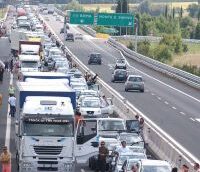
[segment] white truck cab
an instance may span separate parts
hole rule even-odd
[[[71,99],[67,97],[58,97],[30,96],[26,98],[21,113],[18,117],[15,127],[16,133],[16,138],[17,152],[16,156],[19,167],[18,167],[20,172],[27,172],[50,171],[56,171],[61,172],[65,171],[69,172],[73,172],[74,164],[73,148],[74,142],[74,111],[72,106]]]
[[[39,71],[40,63],[40,56],[38,55],[19,55],[19,60],[20,72],[34,72]]]

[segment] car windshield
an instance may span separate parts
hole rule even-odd
[[[23,134],[27,136],[46,136],[69,137],[73,136],[73,123],[71,122],[72,123],[62,124],[58,124],[38,123],[40,124],[34,123],[25,123],[24,126],[24,132]]]
[[[91,54],[91,58],[101,58],[101,55],[99,54]]]
[[[118,164],[121,165],[126,161],[124,160],[130,159],[134,159],[138,160],[142,159],[146,159],[145,156],[146,155],[140,154],[134,154],[132,155],[121,155],[119,158]]]
[[[143,165],[142,170],[142,172],[171,172],[170,167],[168,166],[155,166],[151,165],[153,166],[149,165]]]
[[[21,63],[21,67],[24,68],[37,68],[38,67],[38,63],[34,61],[22,61]]]
[[[61,54],[63,54],[59,51],[52,51],[50,52],[52,56],[60,56],[59,57],[59,59]],[[57,57],[55,57],[55,58],[56,58]]]
[[[142,78],[140,77],[131,77],[130,76],[129,81],[136,82],[142,82]]]
[[[99,130],[104,131],[120,131],[125,130],[125,126],[123,121],[106,120],[100,120],[99,123]]]
[[[81,107],[89,107],[96,108],[100,108],[100,102],[97,100],[84,100],[83,102],[82,100]]]
[[[121,59],[116,61],[118,62],[116,63],[125,63],[125,60]]]

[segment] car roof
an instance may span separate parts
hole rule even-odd
[[[96,52],[92,52],[92,53],[89,54],[92,55],[98,55],[96,54],[101,55],[101,54]]]
[[[144,159],[142,160],[141,161],[142,165],[152,165],[156,166],[165,165],[170,166],[170,165],[167,161],[161,160],[156,160]]]
[[[142,76],[138,75],[129,75],[129,77],[138,77],[142,78]]]
[[[113,71],[123,71],[128,72],[124,69],[116,69]]]

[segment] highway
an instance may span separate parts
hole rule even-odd
[[[66,45],[74,55],[76,55],[86,66],[88,59],[88,55],[92,52],[98,52],[102,54],[103,64],[100,66],[96,65],[92,65],[88,66],[92,70],[99,75],[102,79],[116,90],[134,105],[142,112],[159,126],[190,152],[198,158],[200,158],[200,146],[199,148],[200,135],[198,134],[200,127],[200,93],[199,91],[176,80],[152,70],[132,60],[127,59],[129,66],[129,72],[132,73],[138,74],[143,76],[145,81],[145,93],[131,92],[124,92],[124,83],[111,83],[111,78],[112,68],[115,62],[116,58],[122,57],[122,54],[117,50],[112,47],[103,39],[99,39],[93,38],[81,30],[76,26],[70,26],[70,32],[81,32],[84,36],[84,41],[78,40],[74,42],[66,42]],[[63,35],[59,34],[60,30],[63,25],[62,21],[56,21],[53,16],[48,15],[50,20],[48,22],[51,27],[63,41]]]

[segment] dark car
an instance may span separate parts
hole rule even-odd
[[[91,64],[97,64],[101,65],[102,62],[101,55],[100,53],[91,53],[89,56],[88,64],[90,65]]]
[[[114,72],[112,74],[112,76],[111,81],[114,82],[118,81],[125,82],[127,79],[127,75],[128,77],[127,71],[123,69],[118,69],[114,70]]]
[[[70,40],[74,42],[74,34],[72,33],[67,33],[65,39],[66,41]]]

